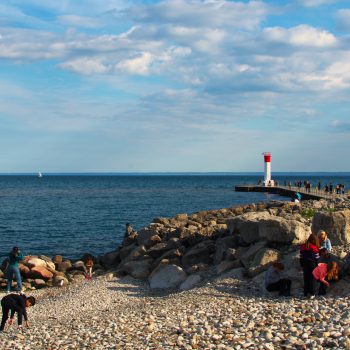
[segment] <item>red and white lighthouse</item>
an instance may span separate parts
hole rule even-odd
[[[271,180],[271,153],[269,152],[265,152],[263,153],[264,157],[264,185],[267,186],[273,186],[275,181]]]

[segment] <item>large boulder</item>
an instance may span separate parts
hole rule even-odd
[[[300,244],[306,241],[309,236],[311,232],[310,228],[306,225],[298,221],[294,220],[287,220],[283,218],[279,217],[273,217],[275,218],[261,220],[259,223],[259,234],[261,238],[265,238],[270,242],[284,244]]]
[[[116,266],[120,261],[120,252],[119,250],[115,250],[107,253],[99,257],[99,262],[103,267],[107,269],[111,267]]]
[[[122,268],[124,272],[136,279],[146,279],[150,273],[151,260],[149,259],[143,259],[145,260],[135,261],[130,261],[124,264]]]
[[[248,250],[246,250],[242,256],[241,255],[240,259],[244,267],[249,268],[253,262],[253,260],[255,256],[258,252],[260,250],[266,246],[266,242],[264,241],[260,241],[262,242],[255,243],[255,244],[250,246]]]
[[[233,218],[227,220],[227,224],[230,234],[240,234],[242,240],[247,244],[251,244],[258,241],[261,237],[259,233],[259,222],[264,219],[264,220],[269,219],[272,217],[266,210],[262,212],[252,212],[243,214]]]
[[[36,267],[39,266],[46,267],[47,265],[45,260],[37,258],[30,258],[26,263],[26,265],[30,268]]]
[[[45,268],[47,267],[40,266],[36,266],[32,268],[28,274],[31,278],[37,279],[41,279],[46,280],[52,279],[53,275],[53,273],[52,273]]]
[[[216,265],[227,258],[227,253],[229,248],[233,248],[237,246],[236,240],[234,236],[231,235],[226,237],[220,238],[216,240],[215,245],[214,264]]]
[[[149,244],[150,240],[151,237],[157,235],[157,231],[155,229],[149,228],[144,228],[139,231],[138,232],[137,241],[139,245],[145,245],[147,246]]]
[[[185,268],[187,268],[193,265],[200,263],[208,263],[208,264],[212,263],[212,254],[215,248],[214,243],[211,241],[204,241],[199,243],[186,252],[182,258],[182,263]]]
[[[329,238],[334,245],[350,244],[350,209],[334,212],[316,212],[313,218],[312,225],[312,231],[316,233],[321,229],[326,231]]]
[[[185,272],[184,272],[182,268],[176,265],[161,265],[156,268],[148,278],[150,285],[152,289],[158,288],[160,289],[177,288],[180,284],[186,280],[187,276]]]
[[[202,278],[199,274],[195,274],[187,277],[185,281],[181,283],[181,284],[179,287],[180,291],[181,289],[182,291],[191,289],[200,282],[201,282]]]

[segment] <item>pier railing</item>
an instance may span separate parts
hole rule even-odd
[[[348,192],[343,194],[341,193],[336,193],[335,191],[329,192],[324,191],[324,189],[320,189],[320,190],[316,187],[308,189],[303,187],[291,186],[268,186],[249,184],[243,185],[235,186],[235,191],[242,192],[260,192],[273,193],[278,194],[284,196],[294,197],[297,192],[301,193],[302,199],[330,199],[343,198],[345,199],[350,198],[350,193]]]

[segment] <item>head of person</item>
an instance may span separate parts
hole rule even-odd
[[[272,264],[273,267],[276,271],[281,272],[284,270],[284,266],[283,263],[279,262],[280,261],[276,261],[272,263]]]
[[[27,308],[35,305],[36,303],[36,299],[32,296],[30,296],[26,298],[26,302],[25,303]]]
[[[309,245],[307,244],[312,244],[317,247],[319,247],[320,246],[318,237],[317,235],[312,233],[308,238],[306,244]]]
[[[333,261],[327,264],[327,277],[329,281],[334,280],[338,280],[339,278],[339,268],[336,262],[334,261]]]
[[[318,238],[320,242],[322,242],[326,240],[327,239],[327,235],[325,231],[324,230],[320,230],[318,233]]]
[[[13,247],[11,252],[13,255],[17,255],[19,252],[20,251],[18,247],[16,246],[14,247]]]
[[[325,248],[321,248],[319,251],[320,256],[325,257],[329,257],[329,251]]]

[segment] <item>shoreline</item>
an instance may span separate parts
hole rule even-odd
[[[328,216],[337,217],[339,212],[350,216],[350,202],[308,201],[299,206],[286,202],[259,203],[196,213],[192,215],[180,214],[172,218],[158,218],[142,230],[128,232],[121,247],[99,258],[105,263],[107,270],[89,281],[80,278],[61,288],[45,288],[26,293],[38,297],[38,304],[28,311],[31,328],[19,330],[14,326],[1,336],[5,349],[21,350],[34,348],[55,350],[82,349],[237,349],[321,349],[331,347],[342,349],[350,349],[350,277],[346,276],[331,288],[327,296],[312,300],[301,297],[301,276],[298,270],[298,243],[320,219]],[[293,282],[292,296],[287,298],[266,292],[262,287],[263,274],[270,262],[281,258]],[[341,260],[349,244],[335,244],[334,255]],[[280,229],[290,222],[290,228],[272,235],[274,224]],[[332,240],[350,238],[334,231],[331,236]],[[163,275],[168,268],[175,267],[172,274]],[[269,228],[266,237],[263,228]],[[182,277],[174,283],[174,277]],[[0,297],[5,295],[1,290]]]

